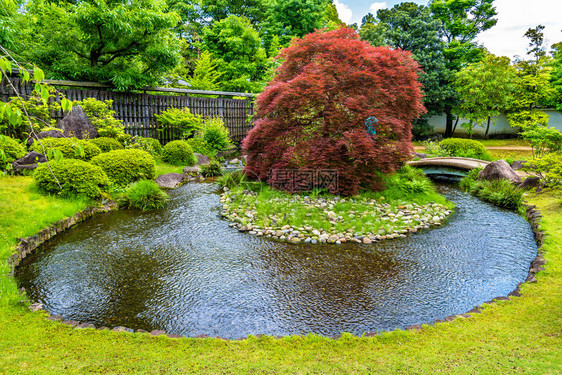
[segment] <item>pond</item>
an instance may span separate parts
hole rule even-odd
[[[96,216],[56,237],[23,261],[15,276],[32,301],[42,302],[51,314],[60,314],[66,319],[107,327],[124,326],[135,329],[161,329],[169,333],[190,336],[204,334],[234,339],[253,334],[285,335],[315,333],[329,336],[350,332],[358,335],[370,331],[392,330],[461,313],[497,296],[505,296],[527,277],[530,262],[536,257],[537,248],[531,227],[523,217],[483,202],[449,184],[438,184],[439,191],[456,204],[455,212],[444,225],[399,239],[371,244],[320,245],[283,243],[238,232],[220,217],[219,197],[216,184],[203,183],[185,185],[171,192],[171,202],[165,210],[145,213],[124,210]]]

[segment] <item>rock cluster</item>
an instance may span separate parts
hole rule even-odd
[[[436,203],[421,205],[413,203],[395,206],[385,202],[383,197],[379,200],[355,198],[292,196],[285,198],[273,198],[271,203],[285,203],[292,206],[296,205],[307,211],[306,217],[311,219],[299,226],[288,224],[280,214],[273,212],[266,216],[258,213],[256,206],[259,198],[253,192],[245,190],[241,193],[244,199],[240,199],[239,193],[234,193],[225,188],[225,192],[221,196],[222,210],[222,216],[231,221],[230,226],[253,235],[271,238],[281,241],[296,243],[319,243],[340,244],[349,242],[367,244],[383,240],[404,237],[409,233],[414,233],[420,230],[440,225],[451,212],[447,207]],[[364,218],[372,225],[363,231],[356,231],[355,226],[359,221],[364,222]],[[328,230],[313,226],[320,219],[328,222],[332,228]],[[351,204],[358,209],[342,212],[338,206],[342,204]]]

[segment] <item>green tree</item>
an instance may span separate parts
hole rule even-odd
[[[455,86],[460,98],[459,114],[468,119],[471,125],[485,126],[485,137],[488,137],[489,129],[492,122],[492,117],[497,116],[508,107],[514,87],[515,71],[510,65],[510,60],[506,57],[497,57],[489,53],[481,62],[470,64],[459,71],[456,75],[455,82]]]
[[[443,24],[444,31],[443,33],[444,39],[447,45],[444,51],[444,55],[449,69],[455,72],[460,70],[464,65],[481,60],[484,56],[483,50],[476,45],[474,41],[478,34],[493,27],[498,21],[494,18],[497,14],[492,0],[431,0],[429,6],[435,18],[439,19]],[[455,101],[451,101],[449,106],[445,107],[446,121],[446,137],[452,136],[453,124],[452,108],[456,104]]]
[[[163,75],[175,67],[179,61],[179,41],[170,30],[178,24],[179,18],[175,12],[166,12],[166,4],[160,0],[130,0],[126,2],[107,0],[88,0],[77,2],[50,2],[42,0],[34,0],[28,4],[26,11],[27,28],[24,37],[26,41],[26,50],[22,51],[31,61],[44,68],[49,76],[53,78],[86,80],[110,83],[121,89],[150,85],[158,82]]]
[[[18,30],[18,24],[17,19],[19,16],[17,10],[21,3],[21,0],[2,0],[0,3],[0,46],[3,46],[4,48],[13,49],[15,41]]]
[[[413,58],[421,65],[420,81],[423,85],[424,103],[429,115],[417,120],[413,130],[414,136],[423,137],[431,129],[423,126],[427,123],[427,116],[443,113],[447,105],[454,96],[454,92],[448,84],[451,73],[447,67],[445,58],[443,53],[446,45],[442,38],[443,31],[441,22],[433,17],[428,7],[409,2],[396,5],[392,8],[378,10],[376,18],[370,13],[364,17],[360,33],[361,39],[369,41],[372,45],[379,46],[384,45],[412,52]]]
[[[282,46],[288,46],[292,38],[296,37],[300,38],[319,29],[330,26],[336,27],[337,21],[334,19],[333,4],[331,0],[267,0],[267,17],[263,24],[261,31],[266,49],[268,49],[272,38],[277,35]]]
[[[200,4],[202,12],[204,18],[208,20],[211,24],[222,20],[231,15],[243,17],[247,18],[254,27],[257,27],[264,19],[267,12],[267,5],[265,0],[200,0]]]
[[[209,51],[216,60],[217,70],[221,75],[220,82],[222,88],[229,91],[252,92],[257,92],[261,90],[264,84],[263,80],[266,73],[267,57],[258,33],[252,26],[249,20],[243,17],[230,15],[226,18],[204,29],[202,38],[203,42],[203,49]]]
[[[553,56],[551,78],[551,83],[553,90],[555,93],[554,104],[557,110],[562,110],[562,42],[552,45],[553,51]]]
[[[192,76],[187,80],[192,89],[203,90],[209,90],[211,91],[220,89],[218,81],[221,77],[221,73],[217,71],[217,67],[218,61],[212,57],[211,53],[207,51],[202,51],[200,58],[196,62]]]

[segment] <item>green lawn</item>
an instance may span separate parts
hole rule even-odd
[[[562,229],[562,208],[559,201],[560,193],[545,193],[528,198],[532,203],[537,204],[544,216],[542,225],[548,234],[544,247],[547,268],[537,276],[538,283],[522,285],[522,297],[487,306],[482,314],[476,314],[472,319],[458,319],[453,322],[427,326],[421,331],[395,331],[368,338],[345,335],[337,341],[317,336],[291,337],[275,339],[269,337],[253,338],[242,341],[225,341],[217,339],[171,339],[140,334],[101,332],[90,329],[80,330],[46,320],[44,312],[31,313],[21,303],[14,280],[9,275],[6,260],[12,252],[17,238],[31,235],[48,224],[71,214],[84,207],[85,202],[70,202],[50,197],[43,197],[32,191],[30,177],[0,177],[0,223],[2,230],[0,241],[1,280],[0,287],[0,373],[36,374],[87,373],[199,373],[226,374],[230,373],[277,374],[385,373],[504,374],[522,373],[541,374],[562,374]]]

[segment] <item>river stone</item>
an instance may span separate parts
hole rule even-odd
[[[182,174],[174,173],[168,173],[157,177],[155,180],[159,187],[164,188],[172,189],[177,187],[182,184],[185,178],[186,177]]]
[[[480,172],[478,176],[478,180],[487,180],[489,181],[501,179],[508,180],[515,184],[521,184],[522,180],[509,165],[505,160],[498,160],[489,164]]]
[[[23,170],[31,170],[37,168],[37,163],[41,163],[46,162],[45,156],[35,151],[28,152],[28,154],[12,163],[13,170],[16,172]]]
[[[63,134],[68,137],[75,137],[79,139],[92,139],[97,138],[98,134],[96,129],[81,107],[78,105],[74,105],[70,113],[65,116],[60,122],[59,126],[63,130]]]
[[[38,134],[31,137],[27,140],[27,145],[28,147],[32,145],[36,139],[53,138],[65,138],[64,134],[60,131],[56,130],[50,130],[48,131],[43,131],[38,133]]]
[[[209,164],[211,159],[208,157],[202,154],[198,153],[194,153],[197,159],[196,165],[207,165]]]

